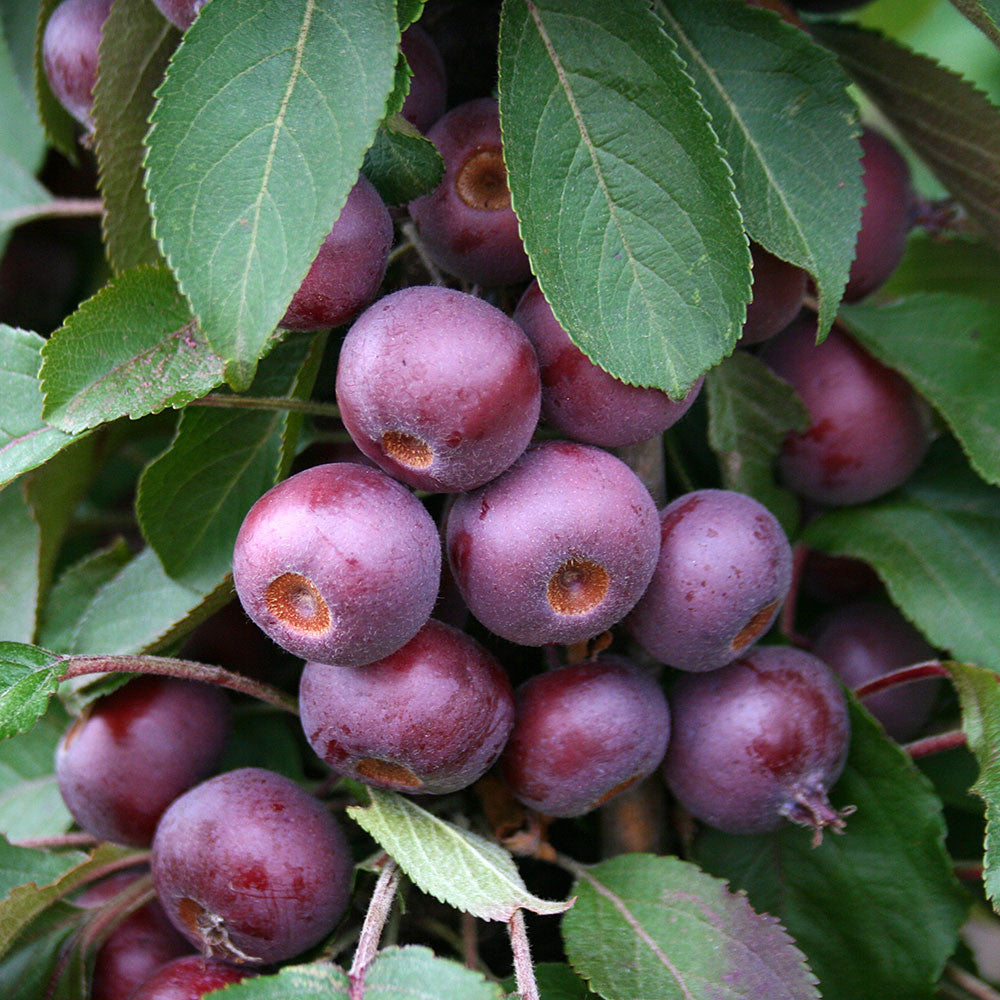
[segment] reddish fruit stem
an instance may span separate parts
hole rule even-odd
[[[68,833],[60,836],[31,838],[9,842],[13,846],[37,849],[57,849],[71,847],[95,847],[99,842],[96,838],[87,833]]]
[[[938,660],[934,660],[900,668],[866,683],[853,690],[856,696],[860,699],[887,689],[930,677],[947,677],[948,673]]]
[[[964,732],[960,730],[954,730],[904,744],[903,749],[914,759],[966,745],[967,740]]]

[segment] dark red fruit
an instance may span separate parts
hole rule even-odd
[[[433,520],[413,494],[381,472],[355,463],[334,463],[307,468],[272,488],[254,504],[241,526],[234,549],[234,581],[241,604],[258,626],[283,648],[305,659],[348,665],[368,663],[390,654],[410,640],[428,619],[436,597],[440,578],[440,543]]]
[[[401,112],[402,116],[422,132],[426,132],[445,112],[447,85],[444,62],[435,42],[419,25],[413,24],[402,34],[401,49],[413,74],[410,83],[410,87]]]
[[[599,807],[653,772],[662,760],[670,735],[670,715],[665,697],[655,680],[622,657],[608,656],[601,659],[562,667],[530,679],[517,692],[514,730],[501,758],[500,769],[504,781],[519,801],[543,813],[558,817],[577,816]]]
[[[152,901],[132,913],[117,925],[96,953],[94,964],[90,1000],[119,1000],[130,996],[135,988],[168,962],[190,952],[191,946],[173,927],[158,902]],[[140,873],[126,870],[88,888],[75,901],[77,905],[90,908],[101,906],[135,882]]]
[[[830,666],[849,687],[856,688],[899,668],[935,659],[936,654],[914,627],[893,606],[871,602],[860,602],[835,609],[823,617],[817,625],[811,651]],[[888,734],[897,741],[904,741],[916,735],[929,718],[940,690],[940,680],[925,679],[899,686],[863,698],[863,704],[882,724]]]
[[[152,848],[152,867],[157,893],[170,920],[203,954],[235,964],[267,964],[285,961],[317,943],[332,931],[347,906],[352,865],[349,848],[337,822],[323,805],[285,777],[263,769],[247,768],[222,774],[199,785],[177,800],[162,817]]]
[[[894,145],[880,133],[865,127],[860,138],[863,154],[861,159],[865,199],[853,261],[844,295],[845,301],[853,302],[866,296],[881,286],[897,267],[903,256],[914,213],[915,197],[908,165]]]
[[[924,406],[902,376],[880,364],[835,325],[824,343],[816,346],[816,318],[806,315],[765,345],[760,357],[796,390],[808,412],[812,425],[804,432],[787,435],[778,461],[782,479],[794,492],[824,505],[856,504],[874,499],[902,484],[917,469],[930,443]]]
[[[285,328],[300,331],[318,330],[347,323],[374,300],[384,277],[389,252],[393,239],[393,225],[388,210],[375,188],[364,176],[360,175],[331,231],[324,241],[306,276],[279,324]]]
[[[685,676],[669,691],[673,729],[663,768],[669,787],[682,805],[703,822],[730,833],[758,834],[779,828],[786,819],[814,829],[816,843],[825,827],[842,830],[848,810],[834,811],[826,794],[843,769],[849,744],[849,721],[846,700],[831,670],[818,658],[795,648],[770,646],[756,649],[717,672]]]
[[[52,13],[46,24],[42,44],[42,57],[46,76],[53,93],[60,102],[76,119],[89,128],[93,125],[91,118],[92,92],[97,75],[98,51],[103,25],[110,11],[112,0],[64,0]]]
[[[190,27],[198,13],[208,0],[152,0],[156,6],[166,18],[183,31]]]
[[[255,976],[249,970],[236,968],[230,965],[196,956],[178,959],[161,969],[147,980],[132,994],[119,996],[116,1000],[124,1000],[124,996],[131,1000],[199,1000],[206,995],[225,986]]]
[[[514,718],[513,694],[507,676],[495,658],[470,637],[453,628],[432,620],[409,643],[387,658],[358,668],[309,663],[303,672],[299,694],[302,725],[311,746],[336,772],[375,786],[403,792],[445,794],[471,785],[493,764],[506,743]]]
[[[447,519],[447,550],[456,581],[472,613],[490,630],[513,642],[529,645],[579,642],[593,637],[621,619],[641,596],[655,568],[659,534],[655,506],[645,487],[625,464],[608,453],[586,445],[566,442],[550,442],[530,448],[506,473],[480,489],[457,497]]]
[[[750,246],[753,263],[752,300],[747,308],[747,314],[739,343],[744,346],[761,342],[778,333],[794,320],[802,306],[806,293],[808,275],[804,270],[771,254],[758,244],[752,242]]]
[[[829,604],[838,604],[868,596],[881,590],[882,585],[877,574],[869,564],[849,557],[835,556],[811,548],[806,557],[802,572],[800,587],[814,599]]]
[[[626,622],[631,633],[650,654],[673,667],[694,672],[715,670],[734,659],[760,638],[772,624],[791,582],[792,558],[789,542],[776,518],[761,504],[745,494],[724,490],[701,490],[679,497],[662,511],[659,559],[650,584]]]
[[[467,281],[492,286],[527,280],[532,273],[519,233],[517,219],[512,208],[503,156],[497,101],[490,97],[468,102],[450,111],[437,121],[427,134],[444,158],[446,170],[444,178],[434,191],[410,203],[409,210],[428,254],[445,271]]]
[[[336,395],[344,425],[359,448],[388,473],[414,487],[435,492],[472,490],[504,472],[526,448],[537,425],[542,390],[534,350],[520,327],[497,308],[476,297],[452,289],[430,286],[411,286],[380,299],[355,322],[344,341],[338,364]]]
[[[604,447],[619,447],[647,440],[671,426],[687,412],[700,390],[703,379],[698,380],[683,400],[675,401],[660,389],[635,387],[619,381],[590,361],[572,341],[556,319],[536,280],[531,283],[518,304],[513,317],[530,339],[538,356],[542,383],[542,412],[546,420],[562,433],[576,440]]]
[[[226,695],[215,686],[170,678],[147,676],[130,681],[127,685],[91,704],[66,732],[56,751],[56,774],[62,798],[80,826],[99,839],[137,846],[149,846],[161,814],[179,795],[209,775],[219,762],[229,730],[230,710]]]

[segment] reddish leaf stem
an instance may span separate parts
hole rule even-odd
[[[164,657],[140,655],[86,655],[66,657],[63,662],[65,668],[60,680],[89,674],[110,673],[129,673],[152,674],[199,681],[218,685],[254,697],[275,707],[294,714],[299,714],[295,698],[270,686],[223,668],[192,661]]]
[[[853,691],[858,698],[863,698],[890,688],[930,677],[947,677],[948,673],[938,660],[933,660],[900,668],[866,683],[860,686]]]
[[[99,842],[96,838],[87,833],[77,832],[79,833],[67,833],[59,836],[30,838],[10,842],[13,846],[37,849],[57,849],[71,847],[95,847]]]
[[[103,210],[103,203],[101,199],[86,199],[58,198],[46,202],[22,206],[0,213],[0,221],[11,227],[42,218],[73,217],[84,217],[99,216]]]
[[[519,907],[513,913],[508,923],[508,928],[512,949],[517,990],[520,1000],[540,1000],[530,949],[523,912]]]
[[[964,732],[960,730],[953,730],[904,744],[903,749],[914,759],[966,745],[966,737]]]
[[[957,879],[965,881],[973,881],[982,880],[984,873],[984,865],[980,862],[956,862],[953,867],[953,871]]]
[[[208,394],[192,401],[187,405],[207,407],[283,411],[292,411],[317,416],[339,419],[339,409],[336,405],[287,397],[259,397],[220,393],[221,394]]]

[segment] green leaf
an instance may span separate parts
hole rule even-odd
[[[30,173],[5,152],[0,151],[0,254],[5,246],[8,231],[45,213],[53,198],[48,191],[38,183]]]
[[[401,32],[419,19],[423,12],[424,5],[427,0],[397,0],[396,5],[397,18]]]
[[[962,14],[985,34],[996,45],[1000,46],[1000,0],[950,0],[953,4]]]
[[[10,840],[55,836],[64,833],[72,826],[73,820],[62,799],[54,772],[55,747],[69,723],[68,717],[59,704],[55,702],[49,712],[28,732],[5,740],[0,757],[0,832]]]
[[[607,1000],[633,1000],[637,997],[655,997],[659,1000],[726,1000],[739,997],[752,998],[819,1000],[814,979],[797,947],[773,917],[755,913],[744,897],[731,894],[722,882],[675,858],[629,853],[578,871],[573,891],[578,895],[576,906],[563,918],[562,931],[570,964]]]
[[[118,538],[107,547],[89,554],[67,568],[53,586],[38,631],[38,643],[53,652],[69,653],[73,651],[73,636],[74,630],[99,588],[110,581],[133,556],[124,539]]]
[[[211,408],[190,408],[183,413],[171,447],[145,470],[140,480],[136,508],[142,530],[170,577],[197,589],[208,589],[231,569],[233,548],[241,523],[254,502],[284,476],[292,456],[301,416],[288,411]],[[250,391],[257,396],[301,399],[310,395],[325,338],[321,336],[296,336],[280,344],[262,364]]]
[[[33,174],[40,165],[45,149],[44,136],[26,91],[22,87],[17,75],[16,59],[23,55],[5,41],[0,42],[0,152],[11,159],[29,174]],[[0,9],[5,34],[8,26],[8,11]],[[27,53],[29,59],[32,46],[28,44]]]
[[[50,698],[56,689],[61,670],[60,659],[57,655],[38,647],[15,642],[0,642],[0,741],[29,730],[45,712]]]
[[[989,245],[961,238],[941,239],[917,231],[911,234],[903,260],[880,291],[879,299],[887,301],[920,293],[941,292],[987,300],[1000,306],[1000,254]]]
[[[0,958],[6,953],[17,936],[43,911],[54,902],[64,898],[105,870],[108,865],[134,853],[134,849],[107,844],[98,847],[88,856],[78,852],[54,853],[11,846],[0,840],[0,896],[6,896],[0,900]]]
[[[86,911],[67,903],[58,902],[47,908],[26,926],[18,936],[11,951],[0,964],[0,991],[6,1000],[36,1000],[40,997],[49,997],[48,988],[59,968],[67,948],[87,916]]]
[[[72,652],[84,654],[146,653],[159,651],[182,636],[232,597],[232,585],[230,574],[222,575],[212,586],[199,590],[180,584],[167,575],[153,550],[148,547],[124,566],[114,577],[99,588],[79,620],[73,634]]]
[[[122,274],[78,308],[52,336],[42,350],[41,384],[45,397],[43,415],[49,423],[67,432],[84,430],[124,415],[134,419],[170,407],[180,407],[207,392],[222,382],[222,364],[197,329],[169,271],[162,267],[143,267]]]
[[[350,982],[346,974],[337,966],[325,962],[305,965],[287,966],[274,975],[267,975],[245,980],[206,994],[205,997],[220,1000],[348,1000],[350,993]]]
[[[102,224],[109,262],[116,272],[162,260],[153,236],[151,216],[142,183],[142,169],[149,116],[154,106],[153,92],[162,79],[170,57],[180,38],[178,30],[149,2],[114,3],[103,28],[100,50],[100,74],[94,89],[95,150],[99,169],[99,185],[104,205]]]
[[[417,946],[389,947],[380,952],[365,974],[363,986],[363,997],[367,1000],[502,1000],[502,995],[498,984],[488,981],[479,973],[466,968],[456,962],[437,957],[428,948]]]
[[[947,667],[958,694],[962,710],[962,723],[969,747],[975,756],[979,767],[978,779],[972,789],[985,801],[987,822],[985,843],[984,874],[985,890],[995,909],[1000,910],[1000,762],[996,751],[1000,741],[1000,684],[995,673],[972,665],[950,662]]]
[[[392,0],[375,0],[362,4],[346,0],[295,0],[263,5],[254,0],[207,4],[175,53],[159,95],[148,140],[147,184],[153,208],[155,234],[192,305],[211,346],[226,361],[226,378],[236,389],[246,389],[266,344],[356,182],[365,151],[371,144],[392,84],[400,34]]]
[[[834,50],[841,63],[939,180],[965,207],[994,245],[1000,245],[1000,175],[995,167],[1000,157],[1000,111],[974,86],[930,58],[920,55],[878,33],[844,25],[822,24],[812,28],[818,40]]]
[[[1000,490],[986,485],[972,474],[956,446],[945,440],[936,444],[922,467],[906,485],[869,505],[827,511],[805,529],[800,539],[807,545],[835,554],[852,556],[870,563],[884,582],[893,601],[936,647],[950,650],[954,658],[1000,670],[1000,633],[995,626],[996,596],[1000,591]]]
[[[511,196],[532,268],[559,322],[591,360],[624,382],[663,389],[681,399],[700,375],[731,352],[742,326],[749,293],[749,252],[729,172],[706,114],[672,44],[643,0],[510,0],[503,7],[500,36],[500,110]]]
[[[4,569],[0,582],[0,636],[13,642],[30,643],[34,638],[38,605],[40,531],[32,517],[21,482],[15,482],[0,490],[0,522],[3,526],[0,536],[0,564]]]
[[[426,139],[405,119],[397,114],[382,123],[377,131],[374,143],[366,154],[363,171],[388,206],[404,204],[434,189],[440,181],[444,171],[444,162],[433,143]]]
[[[300,782],[305,780],[302,751],[300,746],[302,727],[297,718],[290,718],[287,713],[261,714],[257,702],[249,710],[236,712],[231,736],[227,741],[225,751],[217,769],[220,773],[247,767],[265,768]]]
[[[534,970],[541,1000],[593,1000],[594,995],[588,988],[587,984],[567,965],[560,963],[536,963]],[[510,977],[501,984],[505,994],[513,994],[516,990],[516,981],[514,977]]]
[[[752,354],[738,351],[708,373],[705,383],[709,417],[709,441],[718,458],[725,488],[748,494],[769,508],[789,535],[795,530],[799,515],[798,500],[790,493],[776,484],[773,467],[786,433],[792,430],[804,431],[809,425],[808,413],[792,388]]]
[[[564,912],[573,902],[545,901],[528,892],[510,854],[494,843],[432,815],[402,795],[371,788],[371,805],[349,807],[346,812],[398,862],[399,866],[419,888],[442,901],[485,920],[507,920],[520,907],[543,915]]]
[[[2,24],[4,38],[9,48],[14,72],[27,104],[34,108],[34,52],[38,21],[39,0],[0,0],[0,20]]]
[[[852,334],[880,361],[899,372],[941,413],[977,472],[989,482],[1000,486],[1000,365],[1000,311],[994,303],[939,292],[913,295],[885,306],[860,304],[842,309],[841,317]],[[948,330],[947,347],[942,351],[941,330]]]
[[[958,931],[968,912],[968,899],[952,874],[952,863],[943,846],[945,832],[940,805],[926,779],[897,745],[888,740],[868,713],[851,702],[852,741],[846,767],[830,797],[835,806],[856,805],[843,836],[826,836],[816,849],[802,830],[789,825],[770,835],[736,836],[708,830],[695,843],[696,856],[708,869],[746,891],[754,907],[777,915],[802,948],[819,980],[823,1000],[930,1000],[945,964],[955,949]]]
[[[45,134],[49,143],[74,163],[76,162],[76,133],[78,124],[71,114],[62,106],[50,88],[45,71],[41,53],[44,30],[50,16],[62,0],[41,0],[38,4],[38,19],[34,50],[34,86],[37,108]]]
[[[808,271],[816,281],[820,299],[819,326],[824,335],[832,325],[854,255],[863,199],[856,105],[847,93],[848,79],[831,54],[812,43],[809,36],[766,11],[726,0],[656,0],[653,6],[686,63],[734,172],[734,183],[749,236],[772,253]]]
[[[41,359],[39,353],[46,340],[36,334],[0,324],[0,485],[43,463],[76,438],[46,424],[41,417],[43,400],[37,376]]]

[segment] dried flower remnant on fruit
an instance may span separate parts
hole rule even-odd
[[[561,565],[549,581],[547,596],[549,604],[558,614],[573,615],[583,614],[592,610],[599,605],[606,595],[610,582],[609,574],[602,566],[586,558],[573,557]]]
[[[272,581],[267,587],[265,593],[265,602],[269,613],[293,630],[308,633],[325,633],[331,624],[329,608],[316,587],[302,574],[286,573]]]

